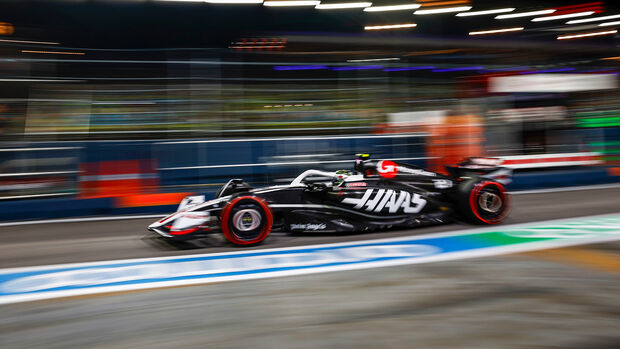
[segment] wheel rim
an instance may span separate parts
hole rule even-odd
[[[505,189],[501,184],[494,182],[481,182],[475,186],[470,195],[469,203],[473,214],[479,221],[488,224],[496,224],[501,222],[506,216],[509,210],[510,204],[509,196],[505,193]]]
[[[502,200],[500,196],[492,192],[487,191],[483,191],[479,196],[478,201],[480,208],[485,211],[493,214],[498,212],[502,206]]]
[[[232,219],[233,225],[237,230],[244,232],[250,231],[255,229],[259,227],[262,221],[261,214],[257,210],[253,209],[244,209],[239,211],[234,214]]]
[[[273,215],[265,200],[261,198],[252,196],[236,197],[228,203],[224,208],[220,217],[222,232],[227,239],[232,242],[239,245],[248,245],[255,244],[265,239],[270,233],[273,222]]]

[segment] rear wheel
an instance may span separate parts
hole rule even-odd
[[[461,205],[461,211],[467,219],[475,223],[482,224],[497,224],[502,222],[509,212],[510,204],[510,197],[506,192],[504,187],[499,183],[491,181],[479,181],[471,183],[465,187],[465,193],[460,193],[463,195]]]
[[[223,209],[221,215],[221,228],[224,235],[231,242],[238,245],[251,245],[259,243],[269,235],[273,224],[273,215],[268,205],[263,199],[252,196],[243,196],[232,199]]]

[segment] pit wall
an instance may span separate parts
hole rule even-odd
[[[425,133],[408,134],[240,139],[145,141],[107,141],[34,143],[5,146],[0,153],[1,175],[0,188],[16,188],[0,192],[5,197],[0,203],[0,221],[128,214],[162,214],[174,211],[182,197],[197,192],[212,196],[221,185],[231,178],[242,178],[256,186],[288,183],[296,175],[309,168],[329,170],[352,169],[354,153],[370,153],[375,158],[390,159],[426,167],[431,157],[427,156]],[[620,178],[620,165],[605,162],[594,152],[581,154],[562,155],[563,162],[557,164],[557,154],[531,159],[533,167],[528,167],[527,160],[519,159],[509,191],[618,182]]]

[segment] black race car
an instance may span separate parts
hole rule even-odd
[[[404,228],[450,222],[457,218],[480,224],[496,224],[501,222],[509,212],[509,197],[503,186],[510,180],[511,170],[497,166],[495,159],[481,158],[472,158],[462,164],[446,167],[450,175],[431,172],[419,167],[386,160],[371,160],[367,154],[358,154],[353,171],[345,170],[333,172],[310,170],[303,172],[288,185],[275,186],[258,189],[253,189],[241,179],[232,179],[217,192],[215,199],[205,202],[204,196],[187,196],[181,203],[177,212],[150,225],[148,229],[166,238],[179,239],[192,239],[202,237],[207,234],[222,233],[230,242],[240,245],[252,245],[263,241],[271,231],[304,232],[361,232],[392,228]]]

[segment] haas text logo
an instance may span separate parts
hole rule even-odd
[[[362,197],[363,198],[345,198],[342,203],[354,205],[355,210],[363,208],[367,211],[381,212],[383,209],[387,209],[389,213],[397,213],[402,207],[403,213],[418,213],[423,209],[426,204],[426,200],[422,198],[419,194],[412,194],[406,191],[397,191],[389,189],[380,189],[376,190],[372,189],[367,189]]]

